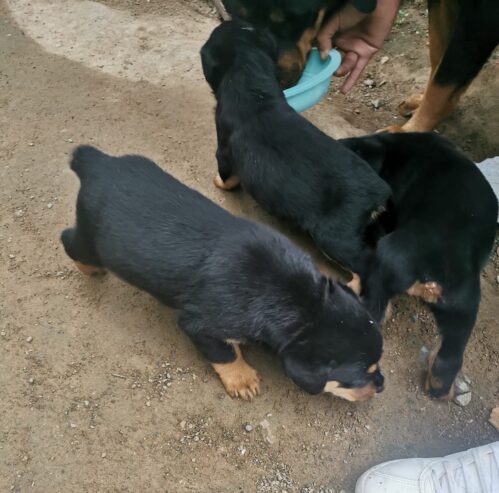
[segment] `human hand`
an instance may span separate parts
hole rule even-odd
[[[324,24],[317,37],[321,56],[325,57],[331,48],[335,47],[342,54],[342,61],[335,74],[340,77],[347,76],[340,89],[342,93],[347,94],[356,83],[360,75],[374,54],[380,49],[394,22],[398,9],[400,0],[378,0],[377,8],[371,13],[367,14],[360,13],[356,8],[349,4],[336,15]]]

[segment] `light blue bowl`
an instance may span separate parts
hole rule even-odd
[[[318,103],[324,97],[327,92],[332,75],[337,69],[341,62],[341,57],[338,51],[331,50],[326,60],[321,59],[317,48],[313,48],[310,53],[308,59],[301,77],[296,85],[283,91],[289,105],[298,112],[302,112]]]

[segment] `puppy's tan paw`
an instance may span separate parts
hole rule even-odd
[[[104,268],[84,264],[78,261],[74,262],[77,268],[84,274],[89,276],[96,275],[102,275],[106,272]]]
[[[235,175],[230,176],[230,177],[224,182],[218,173],[214,178],[214,182],[215,186],[221,189],[226,190],[230,190],[238,186],[240,182],[239,177]]]
[[[243,358],[238,346],[234,346],[236,354],[236,358],[233,362],[224,364],[212,363],[212,366],[219,376],[228,394],[233,397],[238,397],[245,400],[251,400],[255,397],[260,394],[260,387],[259,383],[261,379],[257,371],[248,364]]]
[[[423,94],[413,94],[400,104],[398,108],[400,114],[406,118],[411,116],[414,111],[419,107],[423,99]]]
[[[401,133],[405,132],[404,128],[400,126],[396,125],[392,125],[385,128],[377,130],[376,133]]]

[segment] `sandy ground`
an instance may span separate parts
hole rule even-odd
[[[59,243],[59,233],[73,221],[77,181],[67,167],[68,155],[77,143],[92,143],[111,153],[142,153],[157,161],[163,168],[232,212],[273,224],[320,258],[310,244],[268,217],[243,193],[222,193],[212,186],[215,144],[212,97],[200,73],[197,50],[217,21],[210,6],[202,1],[146,1],[0,0],[0,388],[0,491],[67,492],[163,491],[170,492],[352,492],[356,477],[371,464],[403,456],[443,454],[498,439],[498,433],[486,422],[491,409],[498,404],[499,350],[498,259],[496,253],[482,276],[483,299],[479,319],[467,350],[464,369],[472,382],[472,401],[467,407],[430,401],[421,390],[422,364],[417,360],[422,345],[433,346],[437,340],[434,324],[426,311],[412,300],[399,299],[393,316],[384,327],[386,392],[370,402],[357,405],[324,396],[310,397],[298,389],[284,375],[274,355],[256,345],[246,349],[247,358],[264,376],[262,395],[251,404],[228,398],[214,373],[175,325],[172,311],[110,275],[98,280],[85,278],[75,271]],[[416,86],[422,87],[427,73],[425,15],[421,4],[407,4],[385,49],[372,64],[363,81],[349,98],[338,95],[334,85],[328,98],[307,114],[309,118],[333,136],[352,135],[381,128],[395,120],[397,103]],[[439,129],[457,141],[476,160],[498,154],[497,58],[493,58],[471,89],[457,114]],[[379,99],[378,111],[371,102]]]

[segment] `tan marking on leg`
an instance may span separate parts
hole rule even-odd
[[[436,390],[440,390],[443,386],[443,382],[432,374],[432,368],[436,357],[440,349],[440,345],[437,345],[431,352],[428,359],[428,371],[424,387],[426,392],[429,393],[432,389]],[[454,397],[454,385],[453,383],[448,393],[448,394],[439,397],[439,400],[446,401],[451,401]]]
[[[439,86],[434,83],[434,75],[443,57],[453,33],[458,13],[458,2],[450,0],[440,0],[429,10],[429,30],[431,71],[428,84],[416,110],[409,121],[402,128],[407,132],[414,132],[431,131],[443,120],[451,114],[467,87],[457,90],[455,86]]]
[[[430,303],[436,303],[442,295],[442,289],[440,285],[435,282],[431,282],[421,283],[417,281],[405,292],[409,295],[422,298],[425,302]]]
[[[419,107],[421,103],[423,98],[423,94],[414,94],[409,96],[406,100],[401,103],[398,108],[400,115],[406,117],[410,117],[415,110]]]
[[[231,176],[224,182],[221,178],[219,174],[217,174],[214,179],[214,182],[215,186],[221,189],[226,190],[230,190],[238,186],[240,182],[239,178],[236,174]]]
[[[378,365],[376,364],[371,365],[367,370],[367,373],[372,374],[378,369]]]
[[[259,382],[261,379],[257,371],[253,368],[244,360],[240,349],[238,345],[234,343],[233,347],[236,354],[236,358],[233,362],[222,364],[216,363],[212,363],[213,368],[219,376],[228,394],[234,397],[239,397],[245,400],[251,400],[260,393]]]
[[[352,273],[352,278],[347,284],[348,287],[358,296],[360,296],[362,290],[360,277],[355,273]]]
[[[363,387],[351,388],[347,388],[341,387],[340,383],[336,381],[330,381],[326,383],[323,391],[352,402],[356,401],[358,402],[367,400],[373,397],[376,393],[376,389],[372,382],[371,382]]]
[[[78,261],[74,261],[75,264],[78,269],[84,274],[89,276],[94,275],[101,275],[106,273],[105,269],[100,267],[93,266],[84,264]]]
[[[398,125],[393,125],[377,130],[376,133],[386,133],[384,132],[393,133],[400,133],[405,132],[404,128]]]

